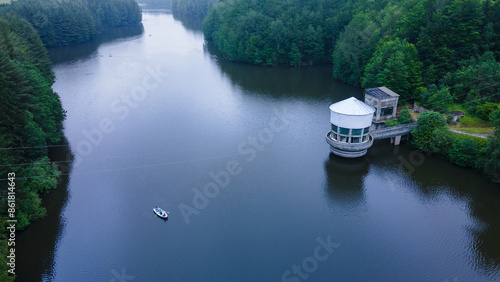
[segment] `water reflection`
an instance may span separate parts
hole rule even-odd
[[[410,191],[416,195],[424,204],[435,203],[441,205],[445,202],[442,200],[451,198],[454,204],[463,206],[471,219],[472,224],[463,227],[464,231],[469,234],[464,245],[468,248],[471,255],[469,259],[473,268],[481,271],[492,277],[496,277],[500,272],[500,223],[498,215],[500,215],[500,185],[492,183],[469,169],[462,168],[449,164],[447,161],[412,150],[405,146],[387,146],[386,141],[380,140],[371,148],[366,156],[370,161],[370,173],[375,173],[381,177],[390,189],[402,189]]]
[[[361,273],[354,280],[364,281],[370,275],[381,280],[434,280],[453,271],[460,272],[460,280],[476,280],[480,271],[489,268],[492,274],[498,261],[498,207],[499,195],[488,192],[477,185],[483,185],[474,174],[460,175],[463,171],[431,157],[413,171],[400,167],[399,156],[409,158],[411,150],[390,146],[386,140],[374,145],[364,159],[348,160],[332,156],[325,159],[328,150],[324,141],[324,124],[328,125],[328,100],[349,96],[356,90],[332,80],[330,66],[297,69],[260,67],[229,63],[211,52],[199,53],[203,38],[190,32],[176,30],[181,24],[166,25],[174,22],[171,15],[163,17],[152,15],[145,20],[146,30],[153,33],[151,40],[138,40],[140,44],[130,43],[130,52],[143,52],[152,55],[140,57],[142,65],[157,63],[169,64],[179,72],[153,95],[147,105],[139,108],[112,134],[108,135],[99,150],[109,160],[93,169],[110,169],[109,164],[116,162],[116,168],[126,167],[126,163],[116,160],[117,155],[135,155],[131,160],[139,165],[157,164],[147,154],[166,151],[164,147],[205,149],[205,145],[173,139],[166,144],[155,139],[131,142],[139,133],[148,136],[164,132],[173,124],[185,125],[186,129],[196,129],[199,125],[190,125],[187,121],[194,121],[208,131],[220,133],[221,147],[228,144],[231,151],[250,134],[254,137],[262,127],[246,128],[251,121],[258,126],[267,125],[266,107],[287,104],[286,96],[304,100],[295,107],[298,122],[291,124],[290,129],[311,141],[310,146],[294,146],[292,156],[270,149],[290,146],[289,140],[278,136],[251,166],[245,166],[243,173],[231,180],[231,188],[212,201],[199,220],[187,227],[179,214],[165,224],[154,221],[150,206],[158,201],[156,195],[170,193],[168,201],[173,205],[192,202],[192,185],[186,183],[186,176],[201,175],[195,182],[206,183],[209,171],[225,167],[228,159],[223,158],[219,161],[185,163],[167,168],[159,167],[140,168],[132,173],[126,171],[98,174],[94,177],[78,177],[75,169],[71,185],[75,195],[65,214],[68,218],[65,240],[58,241],[64,221],[54,227],[54,241],[37,248],[51,253],[34,259],[50,261],[56,251],[44,247],[52,244],[57,251],[56,265],[58,281],[70,281],[82,273],[87,273],[86,280],[101,281],[111,279],[110,270],[127,267],[127,273],[146,281],[173,280],[201,280],[205,277],[222,280],[236,280],[242,276],[257,281],[279,279],[280,271],[310,255],[313,247],[301,243],[280,245],[275,243],[290,236],[314,243],[314,238],[338,231],[346,235],[333,236],[343,244],[342,249],[321,266],[314,275],[321,275],[322,269],[332,269],[327,275],[339,275],[339,280],[347,280],[354,272]],[[233,124],[243,127],[241,139],[225,124],[209,116],[205,123],[191,114],[193,99],[199,107],[215,108],[212,114],[233,117],[218,108],[242,111],[241,120]],[[221,89],[222,95],[213,97],[227,100],[235,96],[229,84],[244,91],[241,106],[226,107],[205,94],[207,88]],[[60,89],[77,89],[85,94],[87,87],[82,80],[65,80],[64,68],[59,68]],[[179,45],[179,49],[194,49],[193,53],[164,52],[165,46],[184,40],[194,45]],[[296,184],[311,188],[293,190],[294,184],[282,185],[291,173],[300,173],[303,181]],[[90,118],[73,116],[73,132],[88,128]],[[160,243],[145,239],[158,232],[170,238]],[[45,271],[50,280],[52,261],[44,268],[35,264],[31,272]],[[183,150],[180,160],[204,158],[208,155],[194,151],[186,158]],[[88,64],[74,63],[75,74],[86,74]],[[113,83],[133,87],[136,80],[122,78]],[[161,266],[155,258],[159,256],[178,263]],[[90,187],[84,194],[89,197],[77,197],[77,187]],[[389,181],[401,189],[393,193],[384,187]],[[261,212],[269,219],[269,223],[246,210]],[[107,86],[107,78],[100,79],[91,80],[98,86]],[[287,209],[301,211],[302,218],[291,217]],[[109,68],[116,73],[123,71],[122,65],[110,64]],[[107,144],[121,144],[125,140],[127,144],[107,151]],[[284,97],[283,101],[270,101],[260,96]],[[454,241],[438,251],[434,247],[449,241],[451,236]],[[92,211],[92,215],[80,215],[81,206]],[[257,277],[250,275],[260,268],[267,274]],[[395,213],[395,203],[403,203],[399,208],[407,213]],[[82,101],[92,101],[93,96],[82,94]],[[40,280],[40,275],[21,279],[33,281]],[[241,207],[227,214],[228,205]],[[446,270],[441,267],[444,261],[452,261]],[[283,202],[283,189],[287,189],[289,197]],[[209,85],[201,82],[200,78],[210,78]],[[447,206],[437,202],[445,197]],[[83,250],[79,242],[89,242]],[[122,42],[113,48],[126,48]],[[261,168],[257,163],[266,161],[266,166]],[[71,141],[80,141],[74,133]],[[471,270],[470,261],[479,271]],[[110,95],[121,95],[115,89]],[[114,208],[108,213],[110,202]],[[45,244],[38,238],[36,244]],[[65,102],[74,98],[68,95]],[[220,80],[220,75],[230,78]],[[173,93],[183,93],[176,98]]]
[[[362,89],[352,87],[341,82],[333,79],[331,66],[329,65],[296,68],[284,67],[267,67],[230,62],[224,58],[217,50],[213,44],[207,42],[204,47],[205,53],[213,59],[217,64],[223,76],[227,76],[233,85],[253,94],[269,96],[280,99],[291,97],[296,97],[311,100],[315,100],[324,101],[328,95],[332,95],[334,101],[341,100],[352,96],[361,98],[362,94]]]
[[[16,281],[34,281],[49,280],[54,274],[54,256],[57,251],[58,242],[63,234],[65,224],[62,215],[62,211],[68,201],[69,195],[68,191],[69,175],[71,172],[73,157],[67,140],[65,138],[60,145],[68,145],[63,147],[57,147],[49,149],[49,156],[53,161],[58,162],[58,166],[62,174],[59,178],[57,189],[49,194],[43,197],[43,205],[47,211],[47,216],[41,220],[33,223],[25,230],[19,233],[17,238],[17,245],[22,246],[16,249],[17,270],[16,271],[17,277]]]
[[[498,215],[500,215],[500,186],[491,183],[487,180],[476,175],[470,170],[456,167],[448,164],[443,160],[429,158],[421,168],[416,170],[413,175],[421,196],[427,197],[427,200],[432,200],[442,193],[447,194],[456,199],[465,203],[474,222],[472,226],[463,227],[470,233],[470,251],[475,255],[470,260],[475,269],[479,269],[485,272],[489,275],[498,275],[500,267],[500,223]],[[453,169],[455,173],[446,171]]]
[[[204,18],[198,17],[193,17],[183,16],[178,13],[174,12],[173,13],[173,18],[178,21],[180,21],[185,29],[188,30],[199,32],[201,35],[202,33],[202,25]]]
[[[170,9],[171,7],[171,0],[141,0],[137,1],[141,7],[143,11],[146,9]]]
[[[326,179],[326,183],[325,187],[328,197],[332,203],[334,209],[339,206],[343,209],[347,209],[352,210],[363,206],[365,202],[364,185],[363,186],[364,178],[369,170],[369,164],[365,158],[345,159],[330,153],[324,164]]]
[[[500,203],[498,199],[500,196],[497,192],[491,198],[482,193],[477,193],[473,198],[477,197],[477,201],[472,208],[472,215],[479,220],[476,228],[470,228],[472,243],[472,249],[477,255],[473,263],[476,269],[478,268],[483,270],[492,277],[498,276],[500,273],[500,224],[497,216],[500,214]],[[491,210],[490,205],[494,207],[494,211]]]
[[[172,14],[172,12],[170,8],[166,8],[166,7],[164,8],[159,8],[151,9],[147,8],[143,9],[143,12],[148,14],[148,16],[157,17],[157,16],[168,15]]]
[[[54,65],[55,64],[72,62],[84,59],[90,59],[92,54],[95,56],[99,55],[96,52],[99,46],[104,43],[114,41],[117,39],[133,39],[134,37],[139,38],[144,32],[144,28],[142,24],[137,25],[133,25],[116,28],[111,28],[98,35],[96,38],[86,43],[76,45],[52,48],[48,49],[49,55]]]

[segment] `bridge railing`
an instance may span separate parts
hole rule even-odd
[[[369,134],[373,136],[374,140],[378,140],[383,139],[399,136],[408,134],[417,126],[417,122],[413,122],[411,123],[397,126],[389,127],[385,127],[373,130]]]

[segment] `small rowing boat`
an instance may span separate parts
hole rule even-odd
[[[153,209],[153,212],[158,216],[161,218],[166,219],[168,218],[168,216],[167,212],[162,209],[158,207],[157,207]]]

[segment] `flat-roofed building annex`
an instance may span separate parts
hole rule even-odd
[[[372,88],[365,89],[365,103],[374,107],[376,110],[373,117],[373,122],[379,123],[380,122],[384,122],[390,119],[395,118],[397,109],[398,100],[400,95],[384,86],[380,87]]]

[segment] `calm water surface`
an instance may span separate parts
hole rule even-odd
[[[329,104],[351,96],[362,97],[362,90],[331,80],[330,66],[295,69],[268,68],[235,64],[223,60],[204,43],[203,34],[194,25],[177,20],[166,10],[145,10],[143,27],[126,30],[119,36],[104,35],[99,41],[82,46],[52,50],[57,80],[54,88],[59,93],[68,116],[65,122],[65,134],[74,158],[58,190],[45,199],[49,216],[18,235],[18,281],[281,281],[470,281],[499,280],[500,273],[500,187],[477,176],[472,172],[383,141],[376,143],[365,158],[348,160],[331,156],[323,135],[329,130]],[[158,205],[171,213],[167,222],[156,217],[151,210]],[[55,158],[62,158],[70,152],[66,150],[53,151]]]

